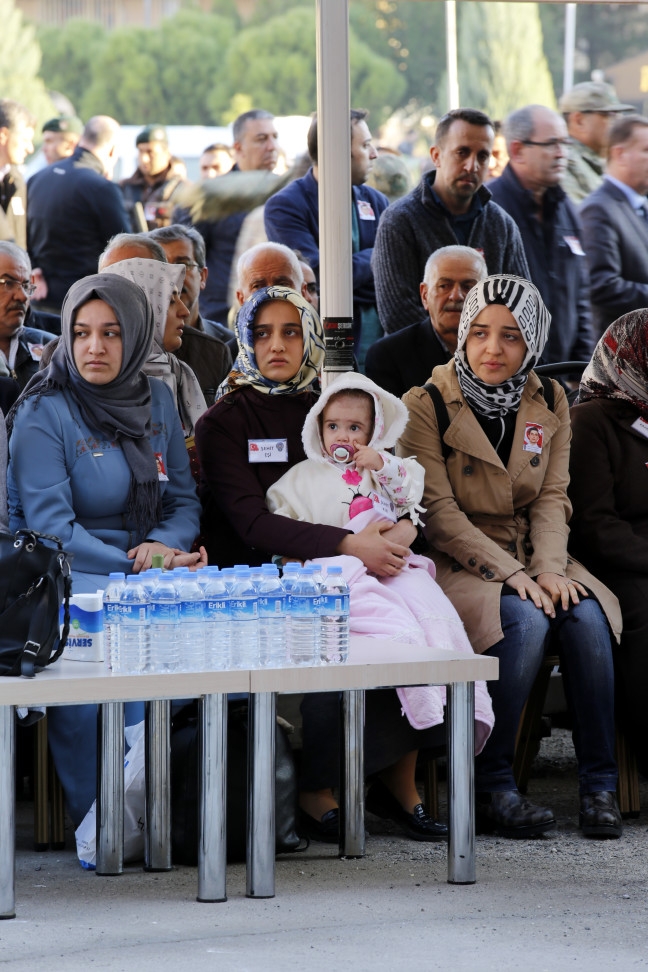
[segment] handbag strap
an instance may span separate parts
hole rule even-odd
[[[39,658],[41,647],[50,633],[52,620],[52,598],[58,608],[58,592],[56,584],[49,572],[40,578],[29,596],[36,595],[32,607],[28,635],[25,645],[20,657],[20,674],[24,677],[31,678],[35,677],[37,664],[41,668],[53,663],[61,656],[69,634],[70,620],[69,600],[72,588],[70,564],[65,554],[61,551],[57,555],[58,572],[63,575],[63,594],[64,618],[63,629],[56,651],[47,659]],[[58,624],[57,610],[54,615]]]
[[[444,441],[444,436],[450,424],[448,411],[440,390],[431,380],[423,386],[428,393],[432,401],[435,412],[440,440],[443,459],[445,463],[453,449]],[[555,392],[553,382],[550,378],[543,375],[538,375],[543,390],[543,394],[547,408],[553,413],[555,405]]]

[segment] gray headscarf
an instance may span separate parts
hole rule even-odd
[[[147,375],[160,378],[168,385],[173,393],[186,437],[192,435],[197,420],[207,407],[202,391],[193,370],[173,354],[164,350],[164,336],[168,311],[174,290],[181,290],[185,272],[185,266],[165,263],[153,259],[133,258],[113,264],[104,269],[103,273],[114,274],[132,281],[142,288],[151,303],[154,317],[154,337],[152,349],[144,368]]]
[[[145,539],[148,531],[160,519],[161,509],[157,466],[149,438],[151,423],[151,393],[149,381],[142,369],[149,355],[153,339],[153,312],[144,291],[130,281],[117,276],[103,273],[85,277],[71,287],[64,300],[61,313],[61,337],[47,367],[32,377],[7,417],[7,430],[11,433],[15,414],[24,400],[65,390],[71,395],[88,425],[119,443],[131,471],[131,480],[126,513],[136,529],[139,541]],[[77,371],[73,349],[73,329],[77,312],[84,305],[94,299],[105,301],[113,310],[121,325],[122,361],[118,376],[110,383],[99,385],[86,381]]]

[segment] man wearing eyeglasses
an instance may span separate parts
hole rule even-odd
[[[575,207],[561,186],[567,163],[569,140],[565,121],[559,114],[543,106],[531,104],[512,113],[504,121],[504,131],[510,160],[501,176],[489,184],[493,198],[513,219],[520,230],[530,270],[530,279],[538,289],[553,318],[542,360],[547,363],[574,360],[589,361],[594,347],[589,298],[589,280],[581,226]]]
[[[24,325],[29,310],[29,302],[34,289],[31,279],[31,265],[26,252],[12,242],[0,241],[0,374],[8,374],[16,380],[22,390],[30,379],[38,370],[44,345],[55,338],[54,334]]]
[[[562,96],[559,107],[567,125],[570,141],[567,167],[562,180],[563,189],[575,203],[580,203],[602,183],[611,122],[622,113],[633,111],[632,106],[620,103],[613,87],[607,83],[590,81],[578,84]]]

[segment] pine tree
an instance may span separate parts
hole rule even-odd
[[[468,3],[462,5],[458,46],[460,97],[462,105],[481,109],[496,119],[503,119],[510,111],[528,104],[541,104],[555,108],[555,96],[552,80],[543,50],[543,39],[537,3],[518,3],[494,2],[490,3]]]
[[[12,0],[0,0],[0,23],[2,27],[0,34],[0,97],[15,99],[27,108],[42,122],[53,116],[56,112],[39,73],[41,62],[41,50],[35,35],[35,28],[25,23],[22,13],[18,10]]]

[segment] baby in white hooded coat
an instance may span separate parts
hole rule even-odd
[[[406,515],[417,525],[424,480],[423,469],[414,458],[396,458],[385,450],[392,448],[407,424],[406,405],[362,375],[349,372],[330,385],[307,415],[302,437],[307,459],[295,465],[267,491],[267,505],[272,512],[299,520],[343,527],[358,532],[373,520],[382,519],[393,522]],[[351,632],[368,636],[388,638],[395,643],[425,645],[437,649],[473,654],[472,649],[456,611],[434,580],[435,568],[430,559],[411,554],[404,568],[394,577],[377,577],[368,573],[361,560],[345,555],[325,560],[323,565],[340,564],[350,589]],[[397,689],[403,710],[414,728],[424,729],[442,722],[445,688],[426,686]],[[492,705],[484,682],[477,682],[475,697],[475,752],[482,750],[493,726]]]

